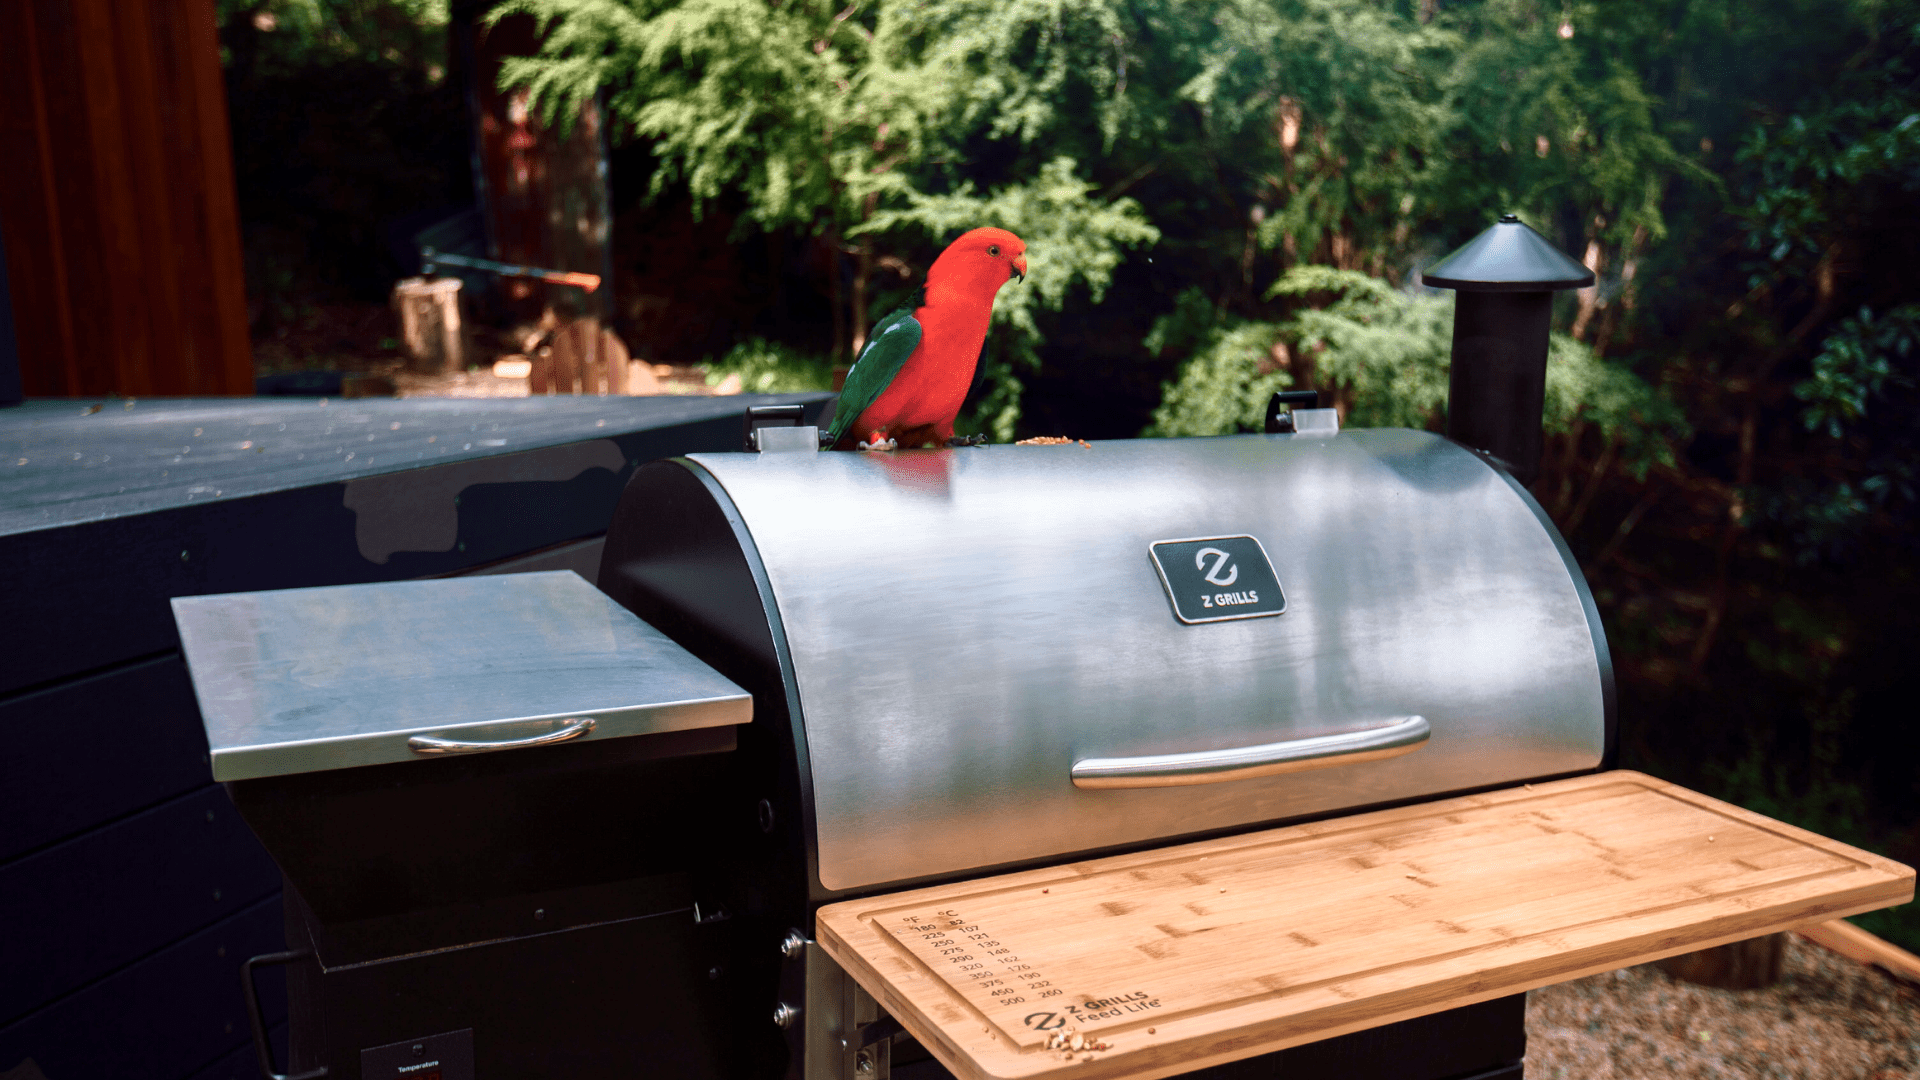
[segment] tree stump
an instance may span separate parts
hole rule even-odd
[[[1786,933],[1776,933],[1666,958],[1657,962],[1660,968],[1677,979],[1715,988],[1741,990],[1762,988],[1776,984],[1783,975]]]
[[[393,290],[392,305],[400,317],[401,339],[409,370],[422,374],[445,374],[464,370],[472,353],[460,307],[461,280],[450,277],[430,279],[416,277],[399,281]]]

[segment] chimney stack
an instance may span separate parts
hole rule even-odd
[[[1553,291],[1592,286],[1594,274],[1510,213],[1473,240],[1427,270],[1421,277],[1426,286],[1457,290],[1446,435],[1499,461],[1524,486],[1536,479],[1542,452],[1544,385]]]

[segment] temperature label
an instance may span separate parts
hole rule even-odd
[[[897,917],[887,929],[958,993],[1001,1026],[1002,1030],[1024,1046],[1044,1042],[1053,1032],[1069,1028],[1080,1031],[1135,1020],[1162,1007],[1157,996],[1135,988],[1090,996],[1058,984],[1031,956],[986,926],[951,908]]]

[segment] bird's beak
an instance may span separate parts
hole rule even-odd
[[[1024,256],[1016,256],[1011,262],[1012,276],[1017,276],[1024,284],[1024,279],[1027,268],[1027,265]]]

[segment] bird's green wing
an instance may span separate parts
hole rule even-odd
[[[834,445],[850,431],[858,417],[876,401],[900,371],[921,340],[923,331],[911,309],[901,308],[886,316],[874,328],[868,343],[848,374],[836,406],[834,417],[827,434],[826,445]]]

